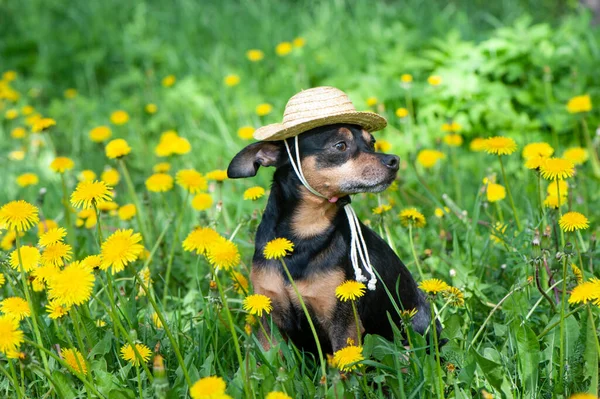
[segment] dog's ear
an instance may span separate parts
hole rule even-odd
[[[229,178],[242,178],[255,176],[259,167],[262,166],[277,166],[281,152],[281,147],[280,142],[258,142],[249,145],[242,150],[233,158],[228,167],[227,172]]]

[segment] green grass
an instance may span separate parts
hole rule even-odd
[[[205,376],[222,376],[232,397],[264,397],[271,391],[284,391],[293,397],[442,397],[456,398],[483,397],[486,390],[496,397],[567,397],[576,392],[598,393],[598,306],[566,303],[577,282],[570,265],[578,265],[586,280],[600,275],[597,249],[599,185],[591,154],[598,151],[598,140],[587,143],[583,120],[592,136],[600,122],[599,33],[585,12],[558,2],[468,2],[408,1],[403,5],[381,2],[196,2],[181,0],[173,3],[132,1],[45,3],[34,1],[0,4],[0,54],[3,70],[15,70],[19,77],[9,85],[22,94],[16,102],[0,98],[0,167],[3,172],[0,205],[21,198],[39,207],[41,216],[72,230],[66,241],[73,244],[73,261],[99,252],[99,234],[106,238],[120,227],[144,233],[144,244],[152,257],[137,261],[113,276],[96,270],[93,298],[56,321],[47,318],[47,291],[31,292],[39,335],[30,316],[19,323],[27,341],[20,346],[25,358],[12,361],[0,353],[0,395],[7,397],[56,397],[157,398],[187,397],[191,383]],[[244,189],[257,185],[268,189],[273,170],[261,169],[255,178],[242,181],[209,182],[207,191],[215,201],[208,211],[193,210],[190,197],[178,186],[163,194],[148,192],[145,182],[157,162],[170,161],[172,177],[180,169],[193,168],[203,173],[226,168],[230,159],[249,142],[238,137],[237,129],[279,121],[287,99],[297,91],[320,85],[334,85],[347,92],[358,109],[366,110],[369,96],[379,100],[371,109],[387,117],[390,126],[375,136],[402,157],[398,183],[380,195],[356,195],[352,203],[360,218],[391,243],[414,276],[418,277],[416,258],[426,278],[439,278],[464,292],[464,306],[450,306],[440,297],[434,298],[448,343],[441,349],[441,370],[427,340],[409,330],[410,348],[371,335],[364,338],[362,366],[347,374],[327,366],[327,383],[322,385],[320,361],[283,342],[266,353],[259,348],[256,324],[248,336],[242,299],[229,272],[216,273],[205,258],[183,250],[180,243],[195,226],[211,226],[238,246],[242,260],[235,269],[248,279],[256,228],[267,199],[242,201]],[[79,173],[87,168],[99,175],[108,165],[122,172],[114,201],[120,205],[137,201],[141,205],[140,220],[123,221],[109,212],[102,212],[99,228],[75,227],[76,212],[65,214],[61,176],[48,167],[56,156],[72,157],[76,167],[65,174],[67,196],[76,188]],[[541,141],[553,145],[557,157],[573,146],[587,147],[590,157],[569,180],[568,200],[560,212],[579,211],[589,218],[589,227],[578,234],[560,232],[558,211],[540,207],[550,183],[525,168],[521,152],[525,144]],[[518,228],[508,196],[496,205],[486,200],[484,177],[507,186],[497,157],[468,149],[471,139],[498,135],[514,138],[520,148],[502,159],[522,229]],[[133,184],[128,186],[121,163],[106,158],[103,145],[88,140],[89,129],[109,124],[115,138],[125,138],[133,150],[124,160]],[[23,276],[8,265],[14,242],[0,252],[1,269],[7,281],[0,289],[0,299],[25,296]],[[159,159],[154,151],[162,132],[173,129],[190,142],[191,153]],[[12,121],[4,117],[7,110],[27,105],[57,122],[47,133],[31,133],[22,114]],[[122,345],[140,341],[154,351],[149,361],[137,367],[120,357]],[[83,353],[90,373],[78,376],[60,362],[59,349],[74,347]],[[410,230],[399,223],[399,211],[414,206],[428,219],[426,227]],[[464,143],[455,149],[444,144],[441,126],[448,121],[459,122]],[[584,114],[568,114],[565,106],[570,97],[590,93],[595,108]],[[421,149],[439,149],[446,156],[433,169],[424,169],[415,159]],[[275,45],[302,36],[307,43],[283,58],[275,55]],[[130,121],[122,126],[110,125],[109,114],[119,108],[129,112]],[[15,178],[28,171],[39,175],[38,185],[20,188]],[[244,55],[251,48],[262,49],[266,58],[255,64]],[[147,265],[153,282],[146,288],[135,277]],[[257,104],[272,103],[274,112],[260,118],[255,112]],[[20,239],[22,245],[37,245],[35,227]],[[223,77],[237,73],[242,80],[236,87],[225,87]],[[412,114],[403,120],[395,116],[395,109],[412,105]],[[16,126],[27,127],[25,139],[10,138]],[[414,80],[408,89],[401,86],[400,75],[412,73]],[[441,75],[443,83],[435,88],[426,82],[430,75]],[[8,153],[22,149],[26,155],[23,161],[12,160]],[[175,86],[162,87],[163,76],[176,75]],[[371,210],[382,203],[393,207],[380,216]],[[167,299],[163,301],[167,265],[171,264]],[[143,110],[147,103],[157,104],[158,112],[152,116]],[[493,225],[502,218],[507,230],[494,232]],[[151,320],[156,311],[163,319],[163,329]],[[72,87],[79,93],[69,100],[62,93]],[[435,208],[449,208],[442,218],[434,216]]]

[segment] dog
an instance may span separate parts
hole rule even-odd
[[[273,305],[272,317],[283,336],[289,338],[297,347],[315,353],[316,345],[306,317],[279,261],[266,259],[263,254],[264,246],[273,238],[284,237],[295,243],[293,253],[285,257],[285,261],[314,322],[323,351],[332,353],[346,346],[349,339],[360,342],[351,303],[337,300],[335,290],[343,281],[355,279],[350,257],[351,230],[343,208],[350,200],[351,194],[383,191],[395,180],[399,167],[399,156],[375,152],[375,137],[358,125],[342,123],[318,127],[299,135],[297,143],[301,154],[301,167],[307,180],[314,189],[331,200],[313,195],[301,182],[292,167],[283,141],[267,141],[250,144],[239,152],[232,160],[227,171],[229,178],[246,178],[255,176],[260,166],[272,166],[276,168],[267,205],[257,230],[251,275],[254,292],[269,297]],[[401,326],[401,318],[383,285],[387,287],[398,307],[407,310],[418,310],[412,319],[413,329],[423,335],[431,321],[429,304],[408,270],[387,243],[368,227],[360,223],[373,267],[380,278],[375,290],[366,290],[365,295],[357,300],[361,334],[377,334],[392,341],[393,330],[388,317],[397,325]],[[269,348],[269,340],[261,333],[259,339],[265,350]],[[291,154],[295,152],[294,142],[288,139],[291,144]],[[269,336],[268,323],[263,322]]]

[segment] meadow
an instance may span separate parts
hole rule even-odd
[[[366,398],[599,398],[600,251],[598,247],[600,182],[600,30],[590,24],[591,15],[576,4],[550,1],[454,2],[411,0],[401,3],[365,1],[282,2],[104,1],[0,3],[0,170],[0,396],[10,398]],[[419,282],[443,327],[442,335],[428,340],[410,329],[411,309],[399,310],[408,327],[398,330],[393,342],[369,335],[334,354],[310,355],[281,340],[267,352],[260,348],[258,315],[272,311],[268,299],[254,295],[249,278],[256,229],[269,194],[272,169],[263,168],[251,179],[229,180],[225,171],[231,158],[250,142],[255,128],[280,121],[287,99],[300,90],[325,84],[347,92],[357,109],[385,115],[389,126],[375,135],[378,151],[400,155],[401,165],[397,180],[384,193],[355,195],[352,203],[360,219],[385,239]],[[293,255],[293,237],[272,237],[291,240],[270,254],[282,260]]]

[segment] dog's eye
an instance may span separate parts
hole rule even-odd
[[[340,151],[344,151],[348,148],[347,147],[346,143],[342,141],[335,144],[335,148]]]

